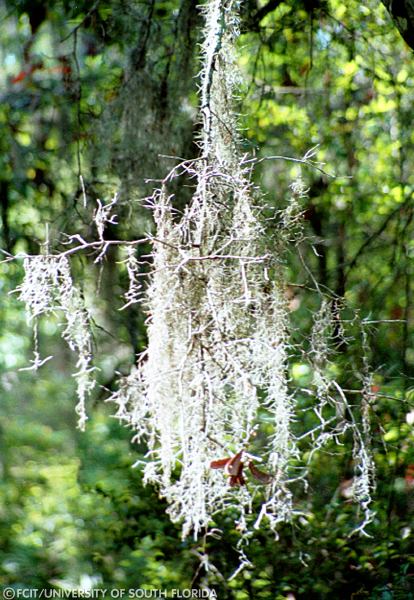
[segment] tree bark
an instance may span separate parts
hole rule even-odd
[[[414,49],[414,0],[381,0],[387,9],[401,35],[410,48]]]

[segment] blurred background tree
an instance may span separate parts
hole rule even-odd
[[[298,344],[308,337],[318,303],[316,281],[352,319],[352,309],[370,322],[365,329],[375,376],[372,392],[375,396],[373,441],[378,480],[372,538],[347,537],[355,525],[349,499],[351,464],[346,449],[319,458],[310,478],[310,492],[297,496],[297,510],[311,516],[283,526],[278,542],[265,529],[250,544],[248,555],[254,566],[228,582],[239,561],[231,515],[218,521],[223,537],[181,542],[179,531],[165,516],[165,506],[152,489],[143,487],[139,470],[130,468],[146,450],[130,443],[130,434],[109,417],[114,409],[103,402],[120,372],[125,374],[146,342],[144,316],[136,307],[120,312],[129,283],[122,253],[113,246],[100,266],[85,257],[76,259],[75,275],[93,317],[100,386],[96,391],[86,433],[77,432],[74,410],[73,356],[59,341],[60,321],[54,316],[41,323],[39,341],[42,356],[55,356],[38,373],[18,370],[29,365],[31,338],[23,307],[10,293],[24,276],[19,261],[3,262],[0,347],[0,441],[1,447],[0,584],[21,587],[68,588],[114,587],[181,588],[204,585],[207,576],[199,561],[206,553],[218,570],[209,572],[209,583],[222,599],[278,598],[413,598],[412,522],[414,507],[413,393],[414,359],[413,318],[413,122],[414,60],[389,14],[381,3],[290,0],[263,3],[249,0],[241,5],[240,63],[247,83],[240,93],[240,111],[245,129],[245,150],[262,158],[271,156],[300,157],[318,143],[316,158],[335,178],[301,167],[308,194],[303,200],[303,237],[288,261],[290,310]],[[0,188],[1,246],[6,253],[37,253],[47,239],[57,252],[65,247],[63,233],[90,236],[96,198],[108,199],[118,191],[118,225],[106,235],[127,240],[139,239],[152,227],[150,214],[139,201],[172,166],[168,155],[191,158],[197,155],[196,81],[201,21],[197,5],[189,0],[99,0],[92,2],[4,0],[0,4],[1,23]],[[255,176],[267,193],[268,211],[283,209],[290,197],[289,184],[299,174],[296,164],[278,160],[261,162]],[[357,355],[363,340],[357,338],[338,345],[332,367],[343,386],[354,390],[361,368]],[[292,387],[306,387],[313,375],[308,358],[299,352],[290,359]],[[404,40],[412,46],[411,18],[406,17]],[[395,3],[385,3],[397,24],[402,22]],[[183,204],[192,194],[184,187],[179,196]],[[137,251],[137,258],[149,251],[144,243]]]

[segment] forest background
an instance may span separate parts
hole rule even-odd
[[[130,468],[145,452],[145,446],[131,443],[131,433],[112,418],[114,407],[104,401],[114,388],[119,373],[126,373],[146,344],[145,315],[136,304],[122,311],[129,282],[123,253],[113,245],[100,265],[89,255],[75,257],[74,273],[92,317],[99,384],[89,405],[86,432],[76,430],[74,356],[61,340],[59,314],[40,321],[39,354],[53,357],[37,371],[26,370],[33,356],[33,338],[23,305],[13,293],[23,279],[22,260],[9,260],[10,255],[37,254],[47,244],[64,251],[64,234],[93,238],[96,200],[108,201],[118,193],[117,222],[109,225],[105,239],[137,240],[152,229],[151,215],[141,201],[173,165],[171,157],[193,158],[198,154],[197,83],[199,44],[203,22],[194,1],[99,0],[91,2],[16,0],[1,3],[0,205],[2,250],[0,320],[0,443],[1,447],[0,584],[4,586],[69,589],[98,587],[164,589],[209,585],[224,599],[277,598],[411,598],[413,593],[414,422],[413,255],[414,63],[411,46],[414,27],[377,2],[299,1],[243,2],[238,62],[244,78],[238,102],[245,152],[261,158],[268,156],[302,158],[311,149],[322,170],[283,159],[259,163],[254,180],[266,193],[267,210],[279,211],[290,203],[292,182],[301,175],[307,192],[301,197],[302,235],[286,257],[290,317],[298,344],[308,337],[319,302],[318,288],[329,294],[352,332],[355,316],[365,324],[366,338],[331,336],[335,354],[328,367],[356,396],[361,348],[374,374],[372,389],[372,439],[377,481],[373,508],[377,515],[368,530],[372,537],[349,536],[359,520],[348,494],[352,479],[352,455],[346,446],[318,456],[309,478],[309,490],[296,500],[298,510],[308,515],[281,526],[279,539],[265,529],[249,542],[250,567],[228,582],[238,565],[237,535],[231,515],[217,519],[222,537],[180,540],[180,527],[171,523],[154,488],[143,486],[139,468]],[[306,358],[300,353],[289,360],[292,385],[306,387],[314,376]],[[206,573],[200,562],[207,554],[215,568]],[[179,191],[183,206],[192,195],[184,188]],[[144,244],[137,249],[138,258],[149,251]]]

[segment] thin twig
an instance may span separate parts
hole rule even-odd
[[[100,1],[101,0],[96,0],[92,7],[90,9],[80,23],[73,28],[69,34],[60,40],[60,43],[63,43],[73,35],[75,35],[85,22],[92,14],[96,9]]]
[[[290,157],[278,155],[269,156],[263,157],[259,159],[253,158],[243,162],[242,164],[254,163],[255,165],[265,161],[276,160],[284,160],[301,164],[308,166],[315,169],[321,173],[331,178],[336,178],[337,176],[331,173],[329,173],[320,167],[312,161],[307,160],[303,158],[301,159]],[[350,178],[349,176],[345,178]]]

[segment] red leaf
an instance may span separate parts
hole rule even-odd
[[[30,71],[25,71],[23,70],[17,75],[12,78],[11,81],[12,84],[15,84],[24,80],[30,73]]]
[[[230,459],[225,467],[225,473],[231,476],[238,476],[242,473],[243,465],[242,459],[243,451],[240,451]]]
[[[231,476],[229,482],[230,486],[232,487],[245,485],[246,483],[246,481],[241,471],[239,475]]]
[[[223,468],[226,475],[230,476],[229,485],[232,487],[245,485],[246,481],[243,475],[243,470],[244,464],[242,460],[243,455],[243,451],[241,451],[230,458],[219,459],[211,462],[210,464],[210,468],[215,469],[219,469]]]
[[[232,458],[223,458],[225,459],[221,459],[213,461],[210,464],[210,468],[215,469],[219,469],[223,468],[228,464],[231,459]]]
[[[252,461],[249,461],[248,466],[253,477],[259,481],[266,484],[270,483],[273,477],[269,474],[260,470],[254,465]]]

